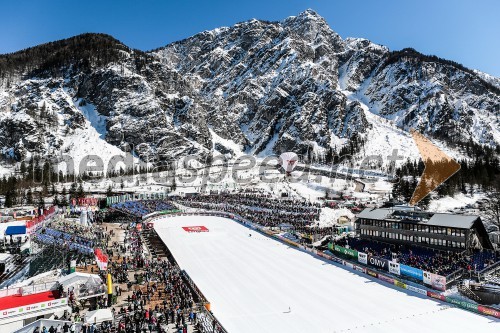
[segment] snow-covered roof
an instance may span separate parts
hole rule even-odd
[[[87,284],[89,283],[94,285],[98,285],[102,284],[102,280],[98,275],[94,274],[85,273],[79,272],[75,272],[60,278],[58,281],[65,289],[70,286],[77,284]]]
[[[393,210],[385,209],[380,209],[366,208],[358,214],[357,217],[358,218],[378,219],[378,220],[387,218],[390,214],[392,214]]]
[[[443,214],[434,214],[431,218],[426,224],[430,225],[448,227],[453,227],[457,228],[470,229],[475,221],[478,219],[478,216],[470,215],[465,215],[447,214],[441,213]]]

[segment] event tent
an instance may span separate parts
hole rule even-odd
[[[90,311],[85,314],[85,321],[88,323],[94,323],[98,324],[105,321],[113,321],[113,315],[111,310],[109,309],[97,309],[99,310]]]
[[[98,275],[79,272],[75,272],[68,275],[61,277],[58,281],[62,286],[64,291],[70,290],[74,292],[76,297],[80,299],[92,297],[105,293],[105,286],[102,280]]]

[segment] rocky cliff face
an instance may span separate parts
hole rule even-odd
[[[98,151],[109,151],[108,145],[143,157],[156,156],[166,159],[194,153],[207,157],[216,152],[234,152],[235,147],[244,152],[263,155],[292,150],[321,159],[333,150],[337,152],[353,138],[366,138],[368,148],[361,152],[367,154],[374,135],[384,135],[385,127],[403,137],[411,127],[447,142],[473,141],[492,146],[500,144],[500,86],[498,79],[483,73],[469,70],[456,63],[422,55],[411,49],[394,52],[364,39],[340,38],[316,12],[309,10],[280,22],[250,21],[205,32],[147,53],[131,49],[106,35],[84,35],[0,57],[0,142],[5,158],[21,159],[35,152],[46,154],[70,152],[77,144],[95,146]],[[76,138],[89,131],[98,132],[93,138],[82,143]],[[387,148],[394,146],[386,139]]]

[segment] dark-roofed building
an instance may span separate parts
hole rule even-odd
[[[462,215],[426,212],[407,207],[395,207],[390,208],[378,208],[374,209],[368,208],[359,213],[355,223],[357,231],[362,238],[376,240],[390,243],[418,245],[444,250],[461,251],[468,249],[494,249],[479,215]]]

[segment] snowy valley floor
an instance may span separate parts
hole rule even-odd
[[[500,332],[500,321],[492,318],[480,316],[436,301],[397,289],[335,265],[316,258],[261,235],[225,218],[213,217],[184,216],[164,219],[156,222],[155,227],[159,235],[169,248],[182,269],[185,269],[210,302],[213,312],[230,333],[283,332],[435,332]],[[206,226],[210,232],[188,233],[182,228],[188,226]]]

